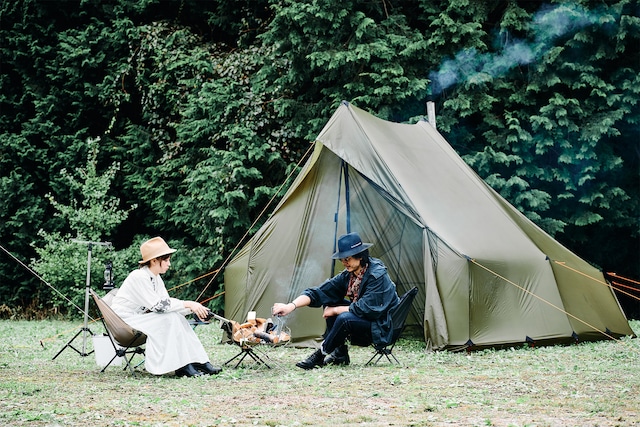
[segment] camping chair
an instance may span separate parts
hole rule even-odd
[[[392,364],[394,360],[397,364],[401,364],[392,352],[396,342],[405,328],[405,323],[413,301],[418,292],[418,288],[414,287],[401,296],[399,303],[391,312],[393,332],[391,342],[385,346],[379,347],[374,347],[376,352],[366,364],[369,365],[375,360],[374,364],[377,364],[385,356]]]
[[[107,302],[116,295],[117,289],[112,289],[104,298],[100,298],[92,289],[90,292],[101,314],[101,320],[115,351],[115,355],[100,372],[104,372],[109,365],[118,357],[122,357],[126,364],[124,369],[129,368],[132,374],[136,374],[131,364],[133,357],[137,354],[144,354],[144,348],[141,347],[146,343],[147,337],[145,334],[133,328],[123,321],[122,318],[115,313]],[[136,367],[144,362],[140,362]]]

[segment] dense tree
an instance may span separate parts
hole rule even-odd
[[[172,279],[182,283],[220,266],[278,190],[340,101],[345,99],[386,119],[410,123],[423,117],[427,98],[437,102],[439,129],[471,166],[515,206],[578,254],[600,266],[633,277],[640,277],[638,216],[640,188],[638,156],[640,12],[636,1],[557,0],[547,3],[512,0],[329,1],[259,0],[126,0],[28,1],[3,0],[0,7],[2,72],[0,76],[0,208],[2,245],[24,261],[49,262],[33,249],[46,247],[45,235],[69,236],[74,226],[60,217],[46,196],[50,193],[59,206],[71,206],[77,196],[62,171],[85,166],[88,139],[100,139],[95,171],[99,177],[114,164],[121,165],[103,199],[118,198],[121,212],[134,204],[137,208],[104,238],[116,242],[116,248],[134,254],[143,236],[161,234],[181,247],[185,262]],[[13,307],[34,304],[34,278],[8,257],[0,257],[0,299]],[[187,295],[197,294],[204,286],[198,282],[184,289]],[[207,292],[213,294],[221,283],[219,277]]]
[[[409,26],[401,8],[393,8],[386,2],[373,2],[357,0],[338,2],[328,0],[308,2],[289,1],[276,3],[274,17],[265,33],[259,35],[263,43],[274,48],[271,60],[259,72],[270,84],[278,117],[292,120],[291,126],[296,135],[313,138],[342,100],[348,100],[361,107],[370,109],[383,118],[402,121],[423,113],[428,81],[426,70],[429,63],[429,54],[424,36],[419,30]]]
[[[586,4],[575,2],[528,10],[513,3],[505,10],[498,33],[485,49],[465,49],[452,58],[446,59],[434,79],[444,89],[455,85],[455,90],[443,99],[443,131],[450,134],[469,164],[509,201],[557,238],[602,267],[614,268],[611,249],[617,253],[617,268],[637,275],[638,253],[638,132],[640,81],[638,74],[639,58],[637,48],[640,32],[637,8],[631,2],[621,1],[609,6],[601,5],[589,9]]]

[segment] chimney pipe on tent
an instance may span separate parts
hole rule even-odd
[[[431,84],[427,88],[427,100],[426,104],[427,110],[427,118],[430,125],[435,129],[437,129],[436,125],[435,104],[433,100],[433,94]]]
[[[435,107],[435,103],[432,101],[428,101],[426,102],[427,112],[428,123],[434,127],[434,129],[437,129],[436,124]]]

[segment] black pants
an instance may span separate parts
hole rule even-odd
[[[322,350],[328,355],[340,346],[345,344],[348,338],[352,344],[360,346],[367,346],[372,343],[371,330],[371,321],[363,319],[349,312],[345,312],[338,315],[330,317],[326,319],[327,328],[324,335],[324,341],[322,345]]]

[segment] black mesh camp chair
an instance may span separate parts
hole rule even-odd
[[[114,289],[107,294],[104,299],[100,297],[92,290],[89,291],[101,314],[101,319],[115,351],[113,358],[103,367],[102,372],[118,357],[122,357],[126,364],[124,369],[129,369],[133,375],[135,372],[131,362],[133,358],[136,354],[144,354],[144,349],[142,346],[146,343],[147,337],[145,334],[131,327],[114,312],[106,301],[114,296],[118,289]]]
[[[413,301],[418,292],[418,288],[414,287],[401,296],[399,304],[394,308],[391,314],[392,317],[393,333],[391,342],[387,346],[378,347],[374,346],[376,352],[367,363],[366,366],[372,363],[377,364],[385,356],[392,364],[394,360],[397,364],[401,364],[392,352],[397,341],[405,327],[405,323]]]

